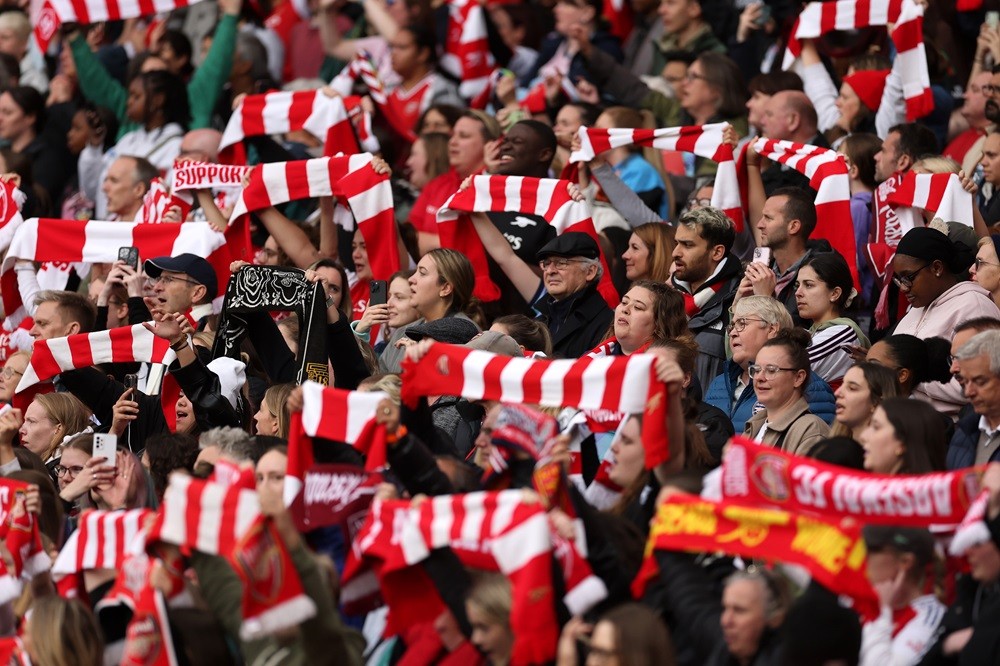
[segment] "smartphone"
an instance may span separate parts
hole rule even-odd
[[[115,465],[115,456],[117,448],[117,436],[113,434],[101,433],[95,433],[93,436],[93,448],[92,457],[101,457],[105,459],[108,465]]]
[[[767,247],[759,247],[754,249],[752,259],[752,263],[760,263],[766,266],[770,266],[771,260],[771,249]]]
[[[133,373],[125,375],[123,383],[126,389],[137,389],[138,383],[138,375]]]
[[[370,283],[370,295],[368,303],[368,306],[383,305],[387,303],[387,291],[388,283],[383,280],[372,280]]]
[[[985,24],[994,29],[1000,26],[1000,12],[996,11],[988,11],[985,15]]]
[[[131,246],[127,246],[125,247],[120,247],[118,251],[118,260],[130,265],[134,270],[138,270],[139,260],[138,248]]]
[[[757,26],[763,26],[770,20],[772,11],[770,5],[765,3],[762,6],[756,22]]]

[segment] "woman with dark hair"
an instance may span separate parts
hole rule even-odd
[[[831,431],[831,437],[843,436],[853,437],[867,427],[873,413],[883,400],[900,395],[900,389],[895,372],[880,364],[869,362],[861,362],[849,369],[844,376],[843,381],[835,393],[836,403],[835,411],[836,415]]]
[[[501,316],[494,319],[490,330],[512,337],[518,344],[525,356],[540,354],[544,357],[552,356],[552,346],[551,335],[546,325],[542,322],[522,314],[514,314]]]
[[[597,105],[582,102],[573,102],[563,105],[556,114],[553,127],[558,143],[558,147],[552,165],[552,173],[561,173],[564,167],[568,164],[573,140],[581,126],[593,127],[602,111]]]
[[[981,317],[1000,319],[1000,310],[988,292],[978,284],[964,280],[965,274],[974,261],[974,249],[951,241],[948,236],[930,227],[917,227],[907,232],[899,242],[892,263],[894,275],[892,279],[910,304],[910,309],[894,329],[893,334],[909,334],[924,339],[937,336],[951,341],[956,325],[961,321]],[[957,379],[946,384],[928,383],[915,388],[916,396],[929,401],[942,413],[954,417],[967,402]]]
[[[718,122],[729,122],[740,137],[748,133],[746,115],[747,92],[740,68],[726,55],[710,52],[701,53],[688,69],[687,76],[675,99],[650,88],[616,60],[585,42],[581,42],[580,57],[586,64],[591,79],[601,92],[616,99],[624,106],[646,109],[652,112],[658,127],[670,127],[684,125],[701,125]],[[696,162],[696,177],[713,176],[717,167],[713,161],[698,158]]]
[[[655,341],[691,337],[684,308],[684,300],[680,293],[666,284],[649,280],[640,280],[635,282],[616,307],[612,324],[604,341],[592,352],[591,356],[606,355],[628,355],[646,350]]]
[[[587,664],[608,663],[621,666],[674,666],[676,661],[669,631],[657,613],[647,605],[631,602],[622,604],[603,614],[594,626],[589,639]],[[559,645],[556,666],[577,666],[580,662],[577,653],[577,642],[586,636],[586,627],[580,618],[574,618],[565,625]]]
[[[875,411],[867,428],[860,433],[859,440],[865,451],[865,469],[875,474],[924,474],[944,470],[947,444],[944,424],[938,412],[927,402],[900,397],[886,399]]]
[[[169,475],[174,471],[178,470],[193,471],[195,461],[199,454],[198,440],[188,434],[182,433],[177,434],[155,435],[146,439],[142,456],[140,460],[150,477],[155,495],[160,502],[168,484]]]
[[[543,21],[540,15],[541,7],[528,3],[517,4],[506,3],[487,6],[492,20],[503,43],[513,54],[505,66],[519,79],[529,74],[538,56],[538,49],[540,45]]]
[[[225,0],[219,3],[220,17],[213,34],[211,45],[200,64],[182,88],[186,88],[185,98],[190,100],[190,118],[186,118],[183,124],[194,129],[210,127],[217,102],[229,78],[232,67],[239,21],[240,3]],[[127,87],[111,76],[91,49],[84,33],[75,29],[67,37],[76,66],[80,89],[86,99],[111,109],[121,124],[122,135],[141,126],[141,121],[137,121],[128,114],[128,101],[131,83]],[[149,61],[143,65],[143,72],[155,67],[166,68],[171,64],[158,57],[155,64]],[[145,156],[141,153],[124,152],[122,154]]]
[[[8,142],[13,152],[27,157],[30,163],[34,181],[53,197],[60,197],[73,173],[73,164],[62,136],[50,136],[46,131],[45,99],[35,88],[23,86],[6,89],[0,96],[0,139]]]
[[[88,146],[92,146],[103,155],[113,147],[118,133],[118,121],[111,109],[88,102],[84,102],[73,115],[70,127],[66,134],[65,143],[73,157],[78,160],[80,156]],[[93,219],[95,210],[95,203],[79,187],[75,174],[69,188],[69,193],[62,203],[62,219]]]
[[[837,251],[811,255],[800,267],[795,285],[795,295],[798,312],[801,318],[812,322],[809,331],[812,337],[809,347],[810,363],[814,371],[836,391],[844,374],[853,362],[851,355],[842,348],[846,345],[867,349],[871,344],[855,321],[842,315],[857,295],[848,264]]]
[[[437,72],[437,41],[432,30],[420,24],[409,24],[389,39],[390,57],[393,70],[399,75],[400,83],[389,93],[387,104],[395,110],[399,125],[393,128],[400,134],[414,131],[421,114],[431,106],[437,104],[452,104],[460,107],[463,103],[454,84]]]
[[[80,184],[84,192],[96,202],[96,215],[98,219],[107,219],[107,196],[101,188],[111,164],[119,154],[144,158],[164,174],[170,168],[179,154],[183,137],[190,122],[190,111],[187,93],[181,79],[166,71],[158,70],[142,73],[129,83],[125,115],[128,119],[139,126],[120,138],[113,149],[103,154],[93,146],[88,146],[81,154],[79,161]]]
[[[948,359],[950,352],[950,341],[937,337],[929,338],[925,340],[909,334],[890,335],[871,346],[866,356],[866,360],[883,366],[895,373],[899,384],[899,395],[906,397],[913,394],[917,386],[926,382],[945,383],[951,380],[950,365]]]
[[[755,414],[745,424],[744,435],[758,442],[797,455],[806,455],[815,444],[829,435],[829,428],[823,420],[809,411],[809,406],[804,397],[805,388],[810,374],[810,364],[807,349],[809,342],[808,334],[800,329],[780,330],[775,337],[766,341],[757,354],[754,364],[748,367],[758,402],[766,408]]]
[[[463,108],[449,104],[440,103],[431,105],[422,113],[415,129],[417,134],[440,133],[451,135],[458,120],[465,112]]]

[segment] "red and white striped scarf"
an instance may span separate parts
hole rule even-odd
[[[26,200],[25,194],[10,181],[0,180],[0,252],[5,251],[10,244],[14,234],[23,221],[21,210]]]
[[[13,568],[8,568],[6,562],[0,561],[0,603],[6,603],[17,597],[22,591],[22,578],[29,580],[38,574],[49,570],[52,562],[42,546],[38,523],[34,515],[28,512],[24,506],[25,493],[29,485],[24,482],[0,478],[0,537],[11,557]]]
[[[355,81],[360,78],[367,87],[370,97],[391,128],[401,137],[411,143],[418,139],[413,127],[408,127],[395,111],[395,107],[388,103],[389,95],[379,74],[368,53],[360,50],[355,58],[330,81],[330,87],[344,98],[349,98]],[[361,135],[370,134],[371,116],[361,110],[364,115],[359,133]]]
[[[443,247],[449,247],[460,251],[469,258],[477,275],[475,293],[483,301],[499,299],[499,289],[490,281],[486,251],[466,213],[479,212],[519,212],[539,216],[549,222],[559,234],[569,231],[587,233],[600,246],[590,207],[585,201],[573,201],[568,192],[569,181],[515,176],[497,176],[479,175],[473,177],[471,187],[453,194],[437,212],[438,229]],[[607,262],[602,253],[601,260],[604,269],[598,290],[611,308],[616,307],[620,298],[612,282]]]
[[[585,559],[579,555],[560,558],[560,551],[568,554],[578,550],[576,544],[554,537],[543,505],[525,503],[521,490],[485,492],[434,497],[415,507],[408,501],[376,501],[356,539],[344,572],[345,593],[367,566],[374,568],[382,583],[382,591],[391,611],[392,629],[399,630],[431,616],[430,602],[440,607],[441,602],[432,586],[422,585],[426,594],[411,596],[410,583],[420,584],[411,568],[427,558],[434,549],[450,547],[466,566],[502,572],[510,579],[512,586],[511,626],[515,639],[511,664],[546,663],[554,658],[558,634],[552,578],[553,556],[561,560],[565,577],[569,562],[575,567],[566,581],[567,593],[563,600],[574,614],[582,614],[606,596],[606,587],[592,573]]]
[[[308,90],[295,92],[273,92],[246,96],[233,113],[225,129],[220,145],[220,155],[228,156],[226,160],[235,163],[245,163],[245,156],[226,149],[239,144],[247,137],[282,134],[303,129],[324,142],[324,154],[335,154],[343,151],[356,152],[358,144],[344,102],[340,97],[330,96],[319,90]]]
[[[184,191],[205,189],[232,188],[241,188],[243,179],[254,167],[247,166],[217,164],[187,160],[175,162],[171,184],[173,194]]]
[[[760,155],[794,169],[809,178],[810,186],[817,191],[815,203],[817,222],[811,238],[826,239],[847,261],[856,288],[860,289],[856,260],[856,243],[850,208],[850,182],[845,157],[832,150],[805,144],[760,138],[753,147]]]
[[[165,214],[174,206],[178,206],[180,210],[180,222],[184,221],[193,206],[193,199],[189,196],[178,196],[168,191],[161,178],[154,178],[151,182],[149,188],[143,197],[142,205],[135,215],[134,223],[163,223]]]
[[[957,174],[919,174],[907,172],[895,174],[879,185],[874,194],[875,226],[873,234],[874,241],[867,248],[868,255],[877,276],[883,278],[899,241],[910,229],[926,224],[919,210],[933,211],[934,216],[946,221],[955,221],[972,227],[974,203],[971,193],[965,191]]]
[[[31,218],[19,226],[0,270],[0,289],[9,329],[13,330],[27,314],[18,288],[14,265],[18,258],[41,262],[114,263],[119,247],[132,246],[138,248],[140,257],[149,258],[190,253],[207,258],[215,269],[220,289],[216,303],[220,306],[229,275],[229,255],[224,247],[225,237],[206,223],[162,224],[147,224],[120,222],[79,221]]]
[[[962,557],[968,549],[976,545],[984,543],[990,540],[990,532],[986,524],[986,516],[990,490],[984,489],[970,505],[968,510],[951,541],[948,548],[948,553],[955,557]]]
[[[440,63],[442,68],[460,80],[459,94],[467,100],[477,99],[488,86],[491,73],[496,65],[489,48],[485,10],[482,3],[475,0],[449,0],[449,18],[443,56]]]
[[[35,23],[35,38],[42,53],[47,51],[49,43],[62,23],[77,23],[84,25],[115,21],[168,12],[194,4],[201,0],[128,0],[123,2],[102,0],[46,0]]]
[[[301,583],[283,542],[274,530],[272,522],[261,514],[256,492],[242,485],[227,486],[194,478],[184,474],[173,473],[159,511],[146,539],[147,547],[160,542],[227,558],[244,582],[243,619],[240,635],[244,640],[253,640],[277,631],[295,626],[316,615],[315,605],[303,592]]]
[[[836,30],[854,30],[871,26],[883,26],[894,24],[891,36],[897,52],[908,121],[912,122],[930,113],[934,107],[923,37],[923,6],[912,0],[869,0],[865,2],[854,0],[837,0],[828,2],[810,2],[800,14],[793,29],[785,54],[782,69],[788,70],[801,53],[800,39],[816,38]]]
[[[487,400],[553,407],[574,407],[586,410],[608,410],[629,414],[644,414],[643,440],[647,468],[652,469],[667,460],[669,453],[666,444],[665,413],[665,385],[656,379],[653,355],[637,353],[627,356],[548,361],[504,356],[454,345],[435,343],[420,362],[403,361],[402,399],[407,405],[415,405],[418,397],[430,395],[452,395],[474,400]]]
[[[303,398],[303,409],[301,413],[292,415],[288,446],[287,468],[284,489],[285,504],[290,505],[302,489],[306,473],[314,464],[311,438],[318,437],[353,445],[366,456],[365,470],[371,471],[386,466],[386,439],[385,426],[375,424],[376,409],[379,403],[388,397],[384,392],[372,392],[350,391],[323,386],[314,382],[308,381],[302,384]]]
[[[577,131],[582,147],[570,155],[570,162],[591,161],[595,156],[614,148],[637,145],[663,150],[690,152],[698,156],[715,161],[718,165],[711,202],[712,206],[720,209],[732,220],[738,232],[743,231],[744,223],[736,165],[732,146],[723,142],[723,131],[730,126],[727,122],[699,126],[684,126],[656,129],[599,129],[582,127]]]
[[[71,534],[60,552],[52,569],[53,574],[73,574],[88,570],[103,569],[121,569],[129,552],[129,546],[142,530],[147,517],[155,513],[149,509],[136,509],[125,511],[87,511],[80,516],[77,529]]]
[[[398,237],[392,191],[388,176],[377,174],[371,166],[372,155],[363,153],[344,157],[327,157],[301,161],[263,164],[255,167],[248,184],[237,201],[230,218],[230,225],[245,225],[248,213],[298,199],[335,196],[352,211],[366,244],[373,278],[386,280],[401,268],[397,241]],[[352,299],[368,301],[368,285],[361,285],[358,291],[352,290]],[[365,309],[355,307],[355,318],[359,318]]]

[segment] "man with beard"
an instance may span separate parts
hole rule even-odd
[[[800,265],[813,253],[806,245],[816,225],[816,213],[813,193],[802,188],[788,187],[777,190],[767,198],[762,209],[761,219],[756,224],[758,246],[770,248],[773,253],[769,267],[759,263],[749,263],[739,287],[737,298],[751,295],[772,296],[783,303],[797,326],[804,326],[804,321],[799,316],[795,296],[797,276]]]
[[[742,267],[739,261],[731,252],[735,237],[735,228],[727,216],[716,208],[706,207],[684,213],[677,223],[673,256],[675,271],[671,278],[672,285],[683,295],[690,328],[699,346],[696,373],[702,387],[707,387],[719,372],[726,357],[724,334],[729,321],[729,310],[736,296],[736,291],[742,277]]]

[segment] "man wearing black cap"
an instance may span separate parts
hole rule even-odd
[[[144,264],[145,273],[154,280],[154,296],[146,301],[150,310],[164,314],[189,313],[199,324],[199,328],[203,327],[205,319],[212,314],[211,302],[217,294],[217,282],[215,272],[210,263],[202,258],[190,253],[184,253],[174,257],[167,256],[146,260]]]
[[[577,358],[594,348],[601,340],[611,324],[613,313],[596,289],[602,273],[599,246],[589,235],[578,232],[566,232],[547,243],[536,254],[542,277],[513,251],[494,224],[484,214],[472,214],[471,218],[488,253],[503,271],[526,302],[530,304],[539,318],[546,321],[553,341],[553,355],[557,358]]]

